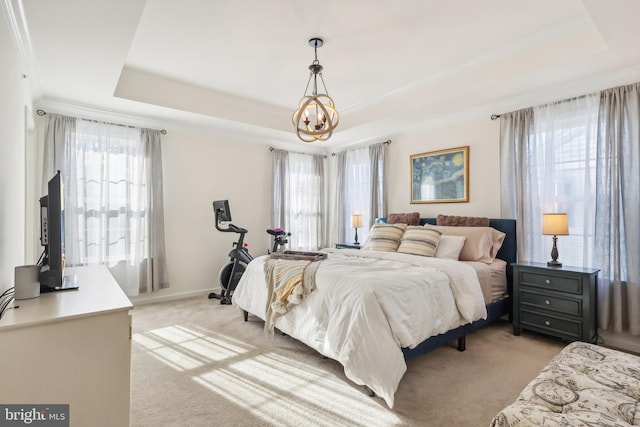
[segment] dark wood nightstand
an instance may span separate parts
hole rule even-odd
[[[361,249],[361,245],[358,244],[358,245],[350,243],[336,243],[335,245],[336,249]]]
[[[597,335],[597,277],[599,270],[586,268],[564,266],[560,267],[549,267],[543,263],[522,262],[513,265],[513,323],[514,335],[519,335],[522,328],[550,335],[571,341],[595,342]]]

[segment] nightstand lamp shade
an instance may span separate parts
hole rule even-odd
[[[362,226],[362,215],[358,214],[352,214],[351,217],[351,226],[355,228],[355,237],[354,244],[359,245],[358,238],[357,229]]]
[[[558,255],[557,244],[557,235],[569,235],[568,226],[568,218],[566,213],[549,213],[543,214],[542,231],[543,235],[553,235],[553,247],[551,253],[552,260],[547,263],[548,266],[553,267],[562,267],[561,263],[557,261]]]

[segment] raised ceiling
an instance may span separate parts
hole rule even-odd
[[[640,38],[640,0],[547,0],[525,1],[503,0],[326,0],[318,3],[295,0],[67,0],[43,1],[8,0],[22,23],[22,42],[36,104],[56,109],[77,107],[151,119],[165,127],[195,127],[242,137],[299,145],[290,117],[304,91],[314,53],[307,40],[318,35],[326,42],[318,52],[328,90],[341,114],[340,124],[328,145],[338,145],[385,138],[460,118],[499,113],[640,80],[640,49],[635,45]]]

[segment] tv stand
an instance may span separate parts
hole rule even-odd
[[[40,289],[40,294],[44,293],[60,291],[78,289],[79,285],[78,276],[75,274],[65,274],[63,278],[61,286],[53,286],[41,284]]]
[[[68,268],[68,273],[76,275],[81,287],[74,292],[51,292],[32,299],[13,302],[13,309],[7,310],[0,321],[0,379],[0,403],[5,404],[69,404],[70,426],[130,426],[131,309],[132,304],[105,266]]]

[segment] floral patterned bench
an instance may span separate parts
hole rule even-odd
[[[501,411],[491,422],[491,427],[557,426],[640,426],[640,357],[582,342],[574,342],[565,347],[528,385],[514,402]]]

